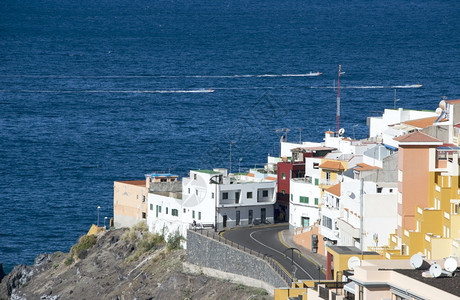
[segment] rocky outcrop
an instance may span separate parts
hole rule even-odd
[[[134,232],[127,230],[121,229],[99,233],[94,243],[83,241],[74,246],[69,253],[40,254],[35,260],[33,266],[17,265],[0,283],[0,299],[104,299],[116,300],[139,299],[216,299],[220,298],[231,299],[259,299],[270,298],[265,291],[198,274],[184,272],[185,250],[168,251],[165,243],[158,238],[144,232]]]

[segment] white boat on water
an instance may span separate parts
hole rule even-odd
[[[419,88],[423,86],[420,84],[407,84],[405,85],[395,86],[391,86],[391,88]]]

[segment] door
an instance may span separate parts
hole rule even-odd
[[[252,224],[253,220],[253,210],[249,210],[248,217],[248,224]]]
[[[266,208],[261,208],[261,223],[265,223],[266,221]]]
[[[236,211],[236,224],[237,226],[240,225],[240,211]]]
[[[240,196],[240,192],[235,192],[235,203],[238,204],[239,202]]]
[[[223,218],[223,226],[224,228],[227,227],[227,215],[224,215]]]

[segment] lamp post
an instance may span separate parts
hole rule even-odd
[[[99,216],[101,207],[99,205],[97,208],[97,225],[99,228]]]
[[[107,215],[104,219],[104,230],[106,227],[106,220],[108,219]]]
[[[299,258],[301,253],[299,249],[292,247],[290,248],[288,248],[283,252],[285,257],[286,257],[286,251],[291,251],[291,272],[292,272],[291,276],[294,281],[294,272],[295,274],[294,267],[294,257],[293,255],[295,250],[298,251],[299,255]]]
[[[240,168],[240,164],[243,159],[244,158],[239,158],[239,162],[238,173],[241,173]]]
[[[352,124],[353,134],[353,138],[355,141],[355,127],[359,126],[357,125],[359,124],[354,124],[353,126]]]
[[[230,141],[229,146],[230,146],[229,159],[230,164],[229,169],[229,175],[232,171],[232,156],[231,152],[232,148],[232,144],[236,144],[234,142]]]

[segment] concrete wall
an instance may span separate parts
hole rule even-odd
[[[270,266],[267,262],[261,259],[208,237],[204,236],[199,233],[189,230],[187,234],[187,261],[193,264],[226,272],[237,274],[264,281],[275,287],[284,287],[288,285]]]
[[[114,182],[114,199],[113,203],[114,207],[114,224],[115,228],[130,227],[141,221],[145,221],[147,217],[147,189],[145,185],[145,180],[139,180],[137,181],[120,181]]]

